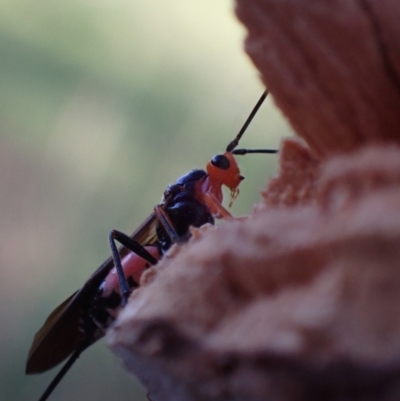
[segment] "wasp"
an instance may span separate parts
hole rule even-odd
[[[125,306],[129,296],[139,285],[141,275],[147,269],[157,263],[173,244],[185,242],[190,236],[190,227],[200,227],[207,223],[214,224],[215,219],[233,219],[232,215],[222,204],[223,198],[222,187],[226,186],[230,191],[230,207],[239,193],[239,185],[244,178],[241,174],[235,156],[251,153],[277,153],[274,149],[237,149],[240,139],[268,94],[267,89],[257,103],[237,135],[228,145],[224,153],[213,156],[206,166],[206,170],[195,169],[178,179],[164,191],[162,202],[154,207],[154,211],[131,236],[116,230],[110,231],[109,238],[112,256],[97,269],[81,288],[59,305],[49,316],[40,330],[36,333],[28,355],[26,370],[27,374],[41,373],[54,367],[69,357],[69,358],[38,401],[45,401],[82,352],[103,336],[118,314],[119,309]],[[123,246],[117,249],[117,241]]]

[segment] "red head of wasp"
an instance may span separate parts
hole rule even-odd
[[[250,153],[276,153],[276,150],[262,149],[236,149],[242,136],[267,95],[266,90],[259,100],[236,137],[227,147],[225,153],[214,156],[207,165],[206,170],[193,170],[177,180],[165,190],[162,202],[154,208],[154,212],[145,221],[130,237],[116,230],[111,231],[109,238],[112,256],[101,265],[81,288],[62,303],[52,312],[34,338],[28,357],[26,369],[27,374],[40,373],[52,368],[70,356],[38,401],[45,401],[65,374],[83,351],[104,335],[105,331],[115,319],[119,309],[125,305],[130,294],[139,284],[141,274],[151,265],[155,265],[172,244],[184,242],[190,237],[190,226],[199,227],[207,223],[213,224],[215,218],[233,219],[232,215],[222,205],[223,198],[222,185],[227,186],[231,192],[230,206],[239,193],[239,184],[244,178],[240,172],[235,156]],[[116,240],[124,246],[120,250],[116,247]]]

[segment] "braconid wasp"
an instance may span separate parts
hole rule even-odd
[[[130,237],[116,230],[111,231],[109,238],[112,256],[101,265],[78,291],[73,294],[57,307],[49,316],[42,327],[36,334],[28,355],[26,370],[27,374],[41,373],[54,367],[69,357],[69,358],[38,401],[45,401],[82,352],[88,347],[102,337],[117,315],[119,309],[125,305],[131,292],[139,286],[140,277],[144,270],[157,263],[162,256],[173,244],[187,241],[190,235],[190,226],[199,227],[207,223],[214,224],[214,218],[233,219],[232,215],[222,204],[223,199],[222,188],[224,184],[231,192],[230,207],[239,193],[239,184],[244,178],[240,172],[235,156],[251,153],[276,153],[276,150],[264,149],[236,149],[242,136],[268,94],[266,90],[255,106],[236,137],[229,143],[224,153],[215,155],[207,165],[206,170],[193,170],[177,180],[165,190],[162,202],[155,207],[153,212]],[[119,250],[116,245],[117,240],[122,246]]]

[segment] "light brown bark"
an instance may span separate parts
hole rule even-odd
[[[262,200],[248,219],[196,230],[188,244],[173,248],[169,254],[143,277],[142,287],[133,294],[108,336],[111,347],[146,385],[152,400],[267,400],[271,401],[334,400],[400,400],[400,126],[400,2],[391,0],[237,0],[237,14],[248,30],[246,50],[256,65],[275,100],[304,142],[295,139],[285,141],[280,150],[280,172],[267,185]]]

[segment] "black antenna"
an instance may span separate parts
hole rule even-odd
[[[244,148],[240,149],[236,149],[231,152],[232,154],[239,155],[252,154],[256,153],[273,154],[278,153],[278,150],[276,149],[247,149]]]
[[[242,136],[251,122],[260,107],[266,98],[268,94],[268,89],[266,89],[260,98],[247,119],[239,132],[235,138],[229,144],[226,149],[226,152],[230,152],[235,154],[256,153],[276,153],[276,151],[274,152],[253,152],[249,150],[248,150],[244,153],[236,153],[232,152],[237,146]]]

